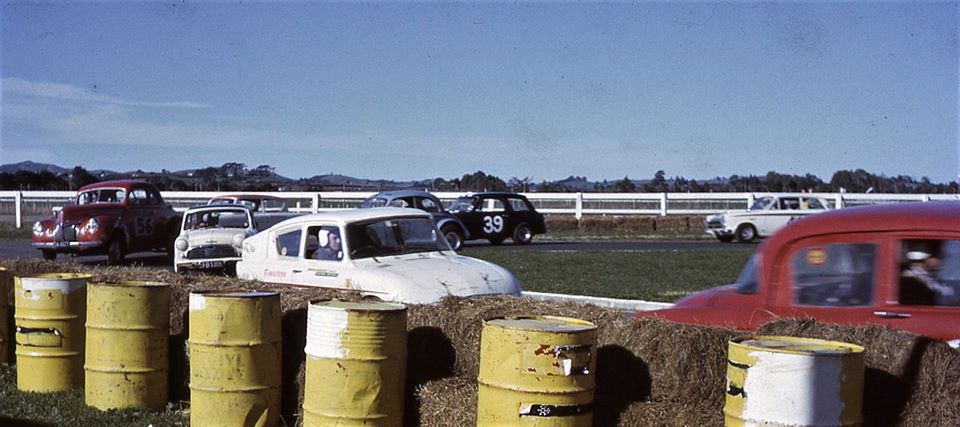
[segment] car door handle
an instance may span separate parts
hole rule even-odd
[[[291,273],[302,273],[302,270],[297,269],[295,269],[291,271],[293,272]]]
[[[875,311],[874,314],[875,315],[882,318],[893,319],[910,318],[912,314],[906,313],[895,312],[887,311]]]

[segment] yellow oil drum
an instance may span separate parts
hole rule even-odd
[[[11,316],[9,295],[9,291],[11,287],[11,277],[9,273],[4,267],[0,267],[0,363],[8,363],[10,354],[10,324]]]
[[[85,336],[86,284],[91,275],[67,273],[55,273],[15,279],[15,306],[17,377],[18,388],[23,391],[44,392],[60,391],[83,386],[83,371]]]
[[[479,426],[592,426],[596,362],[596,326],[589,322],[577,319],[551,316],[521,316],[491,319],[484,322],[481,338],[477,421]]]
[[[278,293],[241,290],[218,290],[191,293],[189,297],[189,338],[191,409],[190,416],[191,426],[275,426],[279,424],[281,397],[282,352],[280,298]]]
[[[864,368],[864,349],[860,346],[841,342],[781,336],[746,336],[730,340],[728,348],[727,385],[724,410],[726,426],[768,425],[775,426],[861,426]]]
[[[328,300],[313,302],[309,305],[306,347],[306,379],[303,408],[303,426],[401,426],[403,421],[405,376],[406,370],[406,309],[404,305],[392,303],[361,303]]]
[[[85,400],[87,405],[103,410],[125,408],[160,408],[166,404],[168,393],[170,288],[167,284],[147,282],[122,282],[118,283],[89,283],[87,290],[87,304],[85,372]]]

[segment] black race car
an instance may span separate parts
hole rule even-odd
[[[535,234],[546,234],[546,225],[543,215],[536,211],[534,207],[525,196],[516,193],[498,192],[470,193],[460,197],[451,204],[449,211],[457,217],[467,228],[472,238],[486,238],[493,244],[500,244],[509,236],[516,244],[529,244]]]

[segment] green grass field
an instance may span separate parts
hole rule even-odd
[[[531,291],[670,302],[688,294],[707,288],[733,282],[752,253],[745,251],[717,251],[713,250],[672,252],[613,252],[605,251],[555,252],[524,250],[502,250],[486,248],[468,248],[462,254],[494,262],[506,268],[517,276],[525,291]]]

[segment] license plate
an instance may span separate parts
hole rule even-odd
[[[203,269],[209,269],[222,268],[223,266],[223,261],[203,261],[199,262],[199,267]]]

